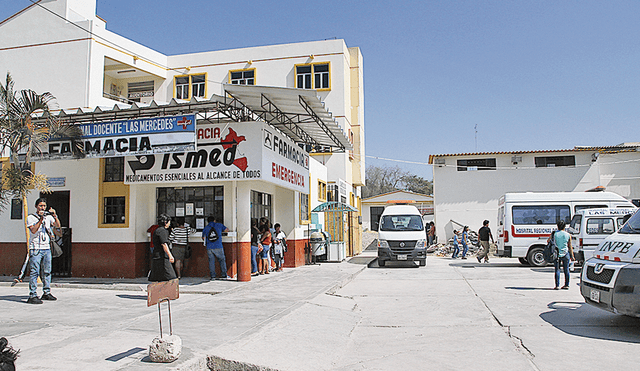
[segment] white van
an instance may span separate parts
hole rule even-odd
[[[592,257],[595,248],[607,237],[612,234],[620,228],[624,222],[625,216],[634,214],[637,208],[599,208],[597,209],[587,209],[578,211],[573,217],[567,230],[572,236],[572,245],[575,257],[580,264]]]
[[[500,198],[498,206],[498,221],[497,226],[498,240],[497,255],[505,257],[517,257],[522,264],[536,266],[543,266],[547,264],[543,255],[543,249],[551,232],[557,229],[556,224],[559,220],[564,220],[568,225],[576,212],[584,209],[595,208],[630,208],[634,207],[632,203],[621,196],[610,192],[542,192],[538,193],[529,192],[525,193],[507,193]]]
[[[635,213],[622,227],[619,231],[606,238],[597,247],[592,258],[586,261],[582,270],[580,287],[581,293],[587,303],[612,312],[636,317],[640,317],[640,213]]]
[[[418,261],[420,266],[426,266],[426,235],[421,214],[415,206],[411,205],[390,205],[385,208],[380,218],[378,233],[378,266],[384,267],[387,261]]]

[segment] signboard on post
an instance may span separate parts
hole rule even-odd
[[[195,132],[196,123],[195,114],[186,115],[157,117],[89,123],[79,125],[83,133],[81,141],[87,158],[115,157],[152,154],[157,153],[187,151],[194,150],[196,141]],[[41,156],[37,157],[36,160],[50,160],[70,158],[74,155],[71,140],[49,140]]]

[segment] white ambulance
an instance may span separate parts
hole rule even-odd
[[[568,226],[575,212],[585,209],[596,208],[633,208],[633,204],[620,195],[610,192],[527,192],[525,193],[507,193],[499,199],[497,228],[498,240],[497,255],[504,257],[517,257],[522,264],[536,266],[543,266],[547,264],[543,255],[543,250],[550,233],[557,229],[556,224],[559,220],[564,220]]]
[[[417,261],[420,266],[425,266],[427,257],[426,254],[427,242],[425,229],[423,223],[422,216],[417,208],[413,205],[407,204],[415,201],[387,201],[390,205],[385,208],[380,218],[378,234],[378,265],[383,268],[388,261]]]
[[[609,236],[597,247],[592,258],[586,261],[582,270],[580,287],[581,293],[587,303],[612,312],[636,317],[640,317],[640,213],[635,213],[622,227],[619,231]]]
[[[572,236],[572,247],[577,261],[581,264],[592,257],[594,251],[599,244],[607,237],[620,229],[624,223],[625,217],[633,215],[637,209],[635,208],[598,208],[596,209],[587,209],[578,211],[573,217],[567,230]]]

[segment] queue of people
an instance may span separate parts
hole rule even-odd
[[[169,215],[161,214],[158,219],[158,224],[151,226],[148,231],[151,237],[150,242],[150,264],[149,281],[166,281],[176,278],[181,278],[183,273],[187,268],[187,262],[192,252],[188,241],[190,235],[196,234],[196,230],[186,224],[184,217],[177,217],[173,223]],[[281,225],[277,222],[272,228],[268,219],[263,217],[258,220],[252,220],[251,229],[251,275],[269,274],[274,271],[281,272],[284,261],[284,254],[287,250],[286,235],[281,229]],[[203,244],[206,249],[209,262],[210,279],[232,279],[227,273],[226,259],[221,237],[223,233],[230,230],[223,224],[218,222],[215,217],[209,217],[206,225],[202,231]],[[219,265],[221,273],[219,278],[216,274],[216,261]]]

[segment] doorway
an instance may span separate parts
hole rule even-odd
[[[52,258],[52,276],[67,277],[71,276],[72,248],[72,231],[69,225],[70,207],[70,191],[57,191],[48,194],[40,193],[40,197],[47,199],[47,207],[55,209],[61,224],[62,234],[62,246],[63,254],[57,258]]]

